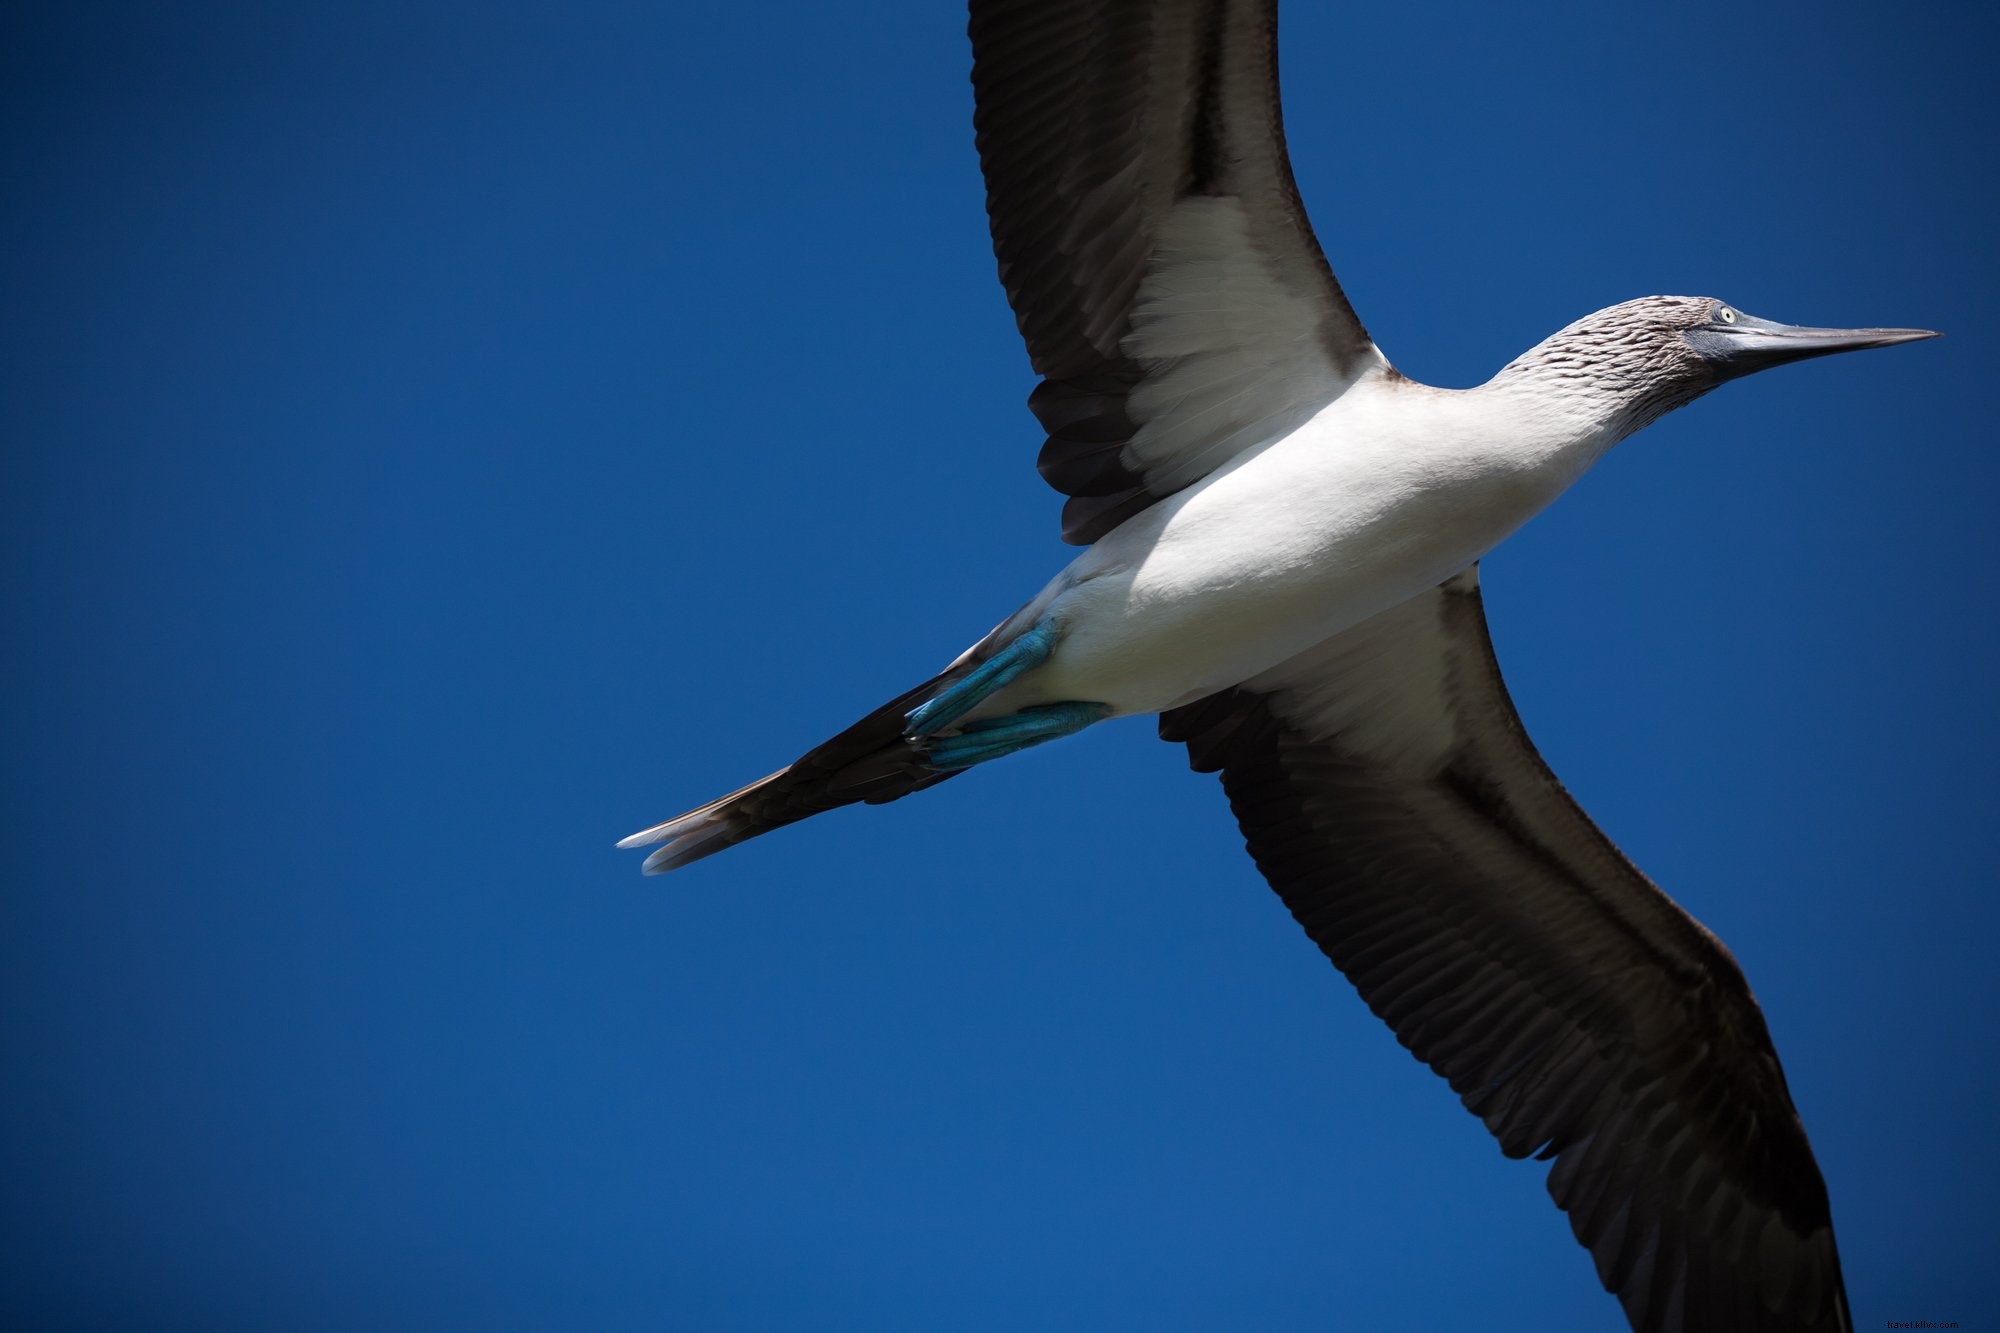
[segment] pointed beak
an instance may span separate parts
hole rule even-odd
[[[1837,353],[1885,346],[1939,337],[1939,333],[1918,329],[1836,329],[1786,325],[1740,314],[1730,323],[1717,318],[1682,335],[1707,362],[1720,380],[1728,380],[1782,364]]]

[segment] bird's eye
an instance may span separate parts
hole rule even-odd
[[[1732,309],[1726,306],[1722,306],[1717,309],[1715,317],[1724,324],[1734,324],[1737,319],[1737,313]]]

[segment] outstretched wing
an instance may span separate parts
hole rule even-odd
[[[1161,736],[1187,743],[1196,770],[1218,771],[1256,863],[1300,923],[1408,1049],[1444,1077],[1510,1156],[1553,1158],[1547,1186],[1637,1331],[1844,1331],[1850,1324],[1824,1187],[1758,1006],[1729,951],[1630,864],[1567,795],[1533,748],[1506,694],[1487,634],[1475,570],[1367,622],[1251,682],[1162,716]]]
[[[1300,425],[1367,370],[1387,366],[1352,311],[1315,241],[1294,183],[1283,136],[1277,79],[1275,0],[972,0],[971,13],[977,138],[999,271],[1041,383],[1029,403],[1049,436],[1039,456],[1042,475],[1064,494],[1063,539],[1086,545],[1149,505]]]

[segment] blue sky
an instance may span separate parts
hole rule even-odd
[[[840,812],[656,882],[613,839],[768,771],[951,657],[1065,562],[1023,399],[1032,381],[991,268],[955,6],[840,6],[10,5],[5,24],[0,544],[7,650],[0,1046],[0,1313],[44,1328],[1617,1328],[1617,1312],[1541,1189],[1372,1018],[1254,875],[1217,788],[1137,721],[1105,726],[885,809]],[[1650,292],[1711,294],[1788,322],[1932,326],[1944,341],[1789,368],[1731,386],[1630,441],[1484,567],[1497,648],[1529,730],[1598,822],[1737,953],[1763,1003],[1830,1186],[1857,1321],[2000,1318],[1990,1200],[1996,1177],[1993,606],[1993,20],[1969,6],[1553,7],[1293,6],[1285,14],[1288,118],[1298,176],[1327,252],[1377,341],[1410,375],[1465,386],[1586,310]]]

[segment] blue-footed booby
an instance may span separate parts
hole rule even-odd
[[[1218,773],[1257,866],[1310,936],[1413,1053],[1439,1073],[1512,1157],[1553,1159],[1547,1188],[1638,1331],[1841,1330],[1851,1327],[1824,1186],[1757,1004],[1730,952],[1629,862],[1574,803],[1531,745],[1503,686],[1484,622],[1477,563],[1625,437],[1732,378],[1790,361],[1935,336],[1925,330],[1804,328],[1757,319],[1714,297],[1646,296],[1577,319],[1470,390],[1433,389],[1397,373],[1357,319],[1313,236],[1287,160],[1277,88],[1274,0],[972,0],[976,136],[1000,276],[1040,382],[1028,401],[1045,434],[1039,470],[1063,494],[1062,537],[1085,549],[1045,587],[948,666],[772,775],[621,842],[657,845],[644,869],[668,871],[842,804],[887,802],[1109,717],[1153,713],[1198,771]]]

